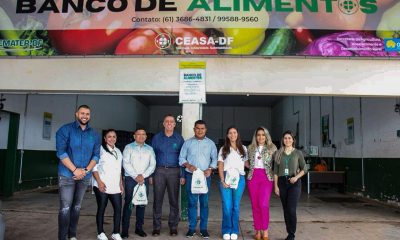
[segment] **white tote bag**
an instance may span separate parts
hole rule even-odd
[[[147,195],[146,192],[146,188],[145,184],[139,185],[138,183],[134,188],[133,192],[132,203],[132,204],[137,206],[140,205],[147,205],[148,203]]]
[[[234,168],[229,168],[226,172],[225,183],[229,185],[231,187],[229,188],[237,189],[239,183],[240,177],[239,170]]]
[[[192,177],[191,190],[192,194],[205,194],[208,192],[208,188],[206,178],[204,174],[204,172],[199,169],[198,169],[194,171]]]

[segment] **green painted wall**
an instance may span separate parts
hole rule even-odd
[[[15,177],[15,191],[25,190],[30,189],[57,184],[57,167],[58,161],[55,151],[46,151],[24,150],[23,164],[21,181],[23,182],[19,183],[19,176],[20,164],[21,150],[18,150],[18,158]]]
[[[387,159],[383,158],[381,159],[365,159],[365,170],[367,175],[365,181],[366,189],[367,194],[372,198],[382,200],[388,200],[393,201],[400,202],[400,181],[399,177],[400,173],[400,159]]]
[[[336,170],[339,171],[346,171],[346,191],[349,192],[358,192],[362,191],[362,163],[361,159],[355,158],[337,158],[335,159],[336,163]]]
[[[393,201],[400,202],[400,178],[396,177],[400,175],[400,159],[375,159],[364,159],[365,169],[365,189],[364,196],[383,201]],[[43,186],[53,185],[57,184],[57,168],[58,160],[55,151],[43,151],[25,150],[24,153],[22,177],[22,183],[19,184],[19,175],[21,151],[18,149],[18,157],[14,181],[15,191],[31,189]],[[361,169],[362,167],[360,158],[336,158],[336,170],[341,171],[346,171],[346,188],[347,192],[362,192],[362,176]],[[0,150],[0,169],[4,169],[4,163],[6,150]],[[308,160],[312,166],[318,161],[315,157]],[[332,158],[324,158],[330,167],[332,163]],[[4,178],[4,173],[0,171],[0,177]],[[3,191],[0,187],[0,193]]]
[[[391,201],[400,202],[400,178],[398,178],[400,171],[400,158],[387,158],[364,158],[365,180],[365,192],[363,192],[364,196],[382,201]],[[362,192],[362,162],[361,158],[336,158],[336,171],[346,171],[346,192]],[[332,166],[332,158],[323,158],[328,161],[328,166]],[[314,157],[311,161],[311,167],[318,161]]]
[[[0,195],[4,194],[3,193],[3,189],[4,175],[5,164],[6,154],[6,149],[0,149]]]

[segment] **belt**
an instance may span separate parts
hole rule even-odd
[[[288,180],[296,175],[292,175],[290,176],[279,176],[279,178],[283,179]]]
[[[179,166],[157,166],[157,168],[166,169],[175,168],[179,168]]]

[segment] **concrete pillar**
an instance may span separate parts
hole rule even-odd
[[[182,135],[185,140],[190,138],[194,136],[194,132],[193,130],[195,121],[202,119],[202,104],[194,103],[185,103],[182,107],[182,116],[183,114],[182,123]],[[188,215],[187,202],[188,200],[186,190],[185,191],[186,186],[181,187],[181,219],[185,221],[187,220]]]
[[[182,113],[183,117],[182,122],[182,135],[184,139],[187,139],[195,135],[193,129],[195,121],[196,121],[202,118],[202,104],[192,103],[184,103],[182,107]]]

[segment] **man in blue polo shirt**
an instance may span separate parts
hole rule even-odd
[[[76,121],[62,126],[56,133],[56,144],[57,156],[60,160],[58,165],[60,205],[58,219],[58,236],[59,240],[64,240],[68,237],[71,240],[76,240],[77,228],[82,200],[91,179],[91,171],[98,161],[100,153],[100,138],[96,131],[88,125],[90,118],[90,108],[86,105],[80,105],[75,113]]]
[[[208,223],[209,208],[208,207],[208,192],[205,194],[193,194],[191,190],[191,185],[193,172],[199,169],[203,172],[206,178],[208,189],[210,189],[211,174],[213,169],[217,168],[217,151],[215,143],[210,139],[206,137],[207,128],[204,120],[196,120],[194,127],[195,136],[185,141],[182,147],[179,158],[179,164],[185,168],[186,185],[186,189],[188,196],[188,211],[189,229],[186,235],[187,239],[193,237],[196,231],[197,219],[197,203],[200,202],[200,235],[205,239],[209,239],[209,234],[207,229]]]
[[[184,184],[185,178],[184,180],[183,173],[179,165],[179,154],[184,141],[181,135],[174,131],[176,125],[175,118],[170,114],[165,116],[163,122],[164,130],[155,135],[152,140],[152,146],[156,155],[156,169],[153,175],[152,181],[154,185],[153,222],[153,230],[152,235],[156,236],[160,235],[161,225],[162,207],[165,190],[167,189],[170,209],[168,224],[170,229],[170,236],[177,236],[177,228],[179,221],[179,183]]]

